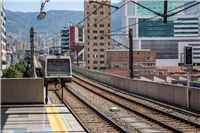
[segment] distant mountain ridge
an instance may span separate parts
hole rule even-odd
[[[30,31],[30,27],[34,27],[34,31],[41,32],[60,32],[61,28],[67,26],[67,23],[72,22],[74,26],[75,25],[79,22],[84,19],[84,11],[80,11],[60,10],[53,10],[47,11],[47,14],[44,20],[40,21],[37,20],[37,16],[39,15],[39,12],[25,12],[27,13],[21,12],[13,12],[9,10],[6,10],[7,23],[6,24],[7,37],[8,43],[9,43],[13,44],[18,41],[23,42],[29,42],[30,38],[29,37]],[[121,23],[122,9],[120,9],[111,15],[111,30],[113,30],[121,27]],[[113,5],[120,7],[122,3],[121,2]],[[112,7],[111,12],[112,12],[116,9]]]

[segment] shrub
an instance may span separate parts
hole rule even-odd
[[[3,74],[2,78],[22,78],[23,74],[19,71],[14,68],[9,68],[9,70],[8,68],[4,74]]]

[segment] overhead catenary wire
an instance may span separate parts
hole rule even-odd
[[[90,14],[78,23],[76,26],[83,22],[83,21],[89,17],[100,8],[103,4],[107,2],[106,0],[104,3],[103,3],[96,9]],[[62,35],[66,34],[67,32],[63,33],[61,33],[61,35],[56,37],[55,39],[58,39],[56,38],[60,39]],[[52,40],[47,41],[46,43],[50,41]],[[42,45],[44,45],[43,43]],[[71,31],[71,30],[70,29],[70,31]],[[75,38],[74,37],[74,39],[75,39]]]
[[[138,22],[124,27],[117,29],[116,29],[110,32],[114,32],[128,27],[133,26],[137,24],[141,23],[154,18],[159,16],[156,16],[158,15],[154,16],[150,18],[143,21]],[[180,8],[183,6],[190,4],[196,1],[196,0],[193,1],[188,3],[181,6],[175,8],[171,10],[170,11]],[[116,9],[115,11],[108,15],[104,18],[103,19],[103,20],[109,16],[110,15],[117,11]],[[127,2],[120,7],[119,8],[119,9],[123,7],[123,6],[129,2],[130,1]],[[105,36],[105,34],[102,34],[96,37],[102,36]],[[69,42],[74,42],[76,37],[75,36],[74,40],[73,40]],[[91,40],[93,40],[93,38],[91,39],[86,40],[86,41]],[[102,20],[97,23],[96,24],[100,23]],[[86,32],[88,29],[87,29],[83,32]],[[107,34],[109,36],[112,34]],[[94,26],[90,27],[89,30],[91,28]],[[64,34],[66,33],[61,33]],[[61,36],[60,37],[61,39]]]

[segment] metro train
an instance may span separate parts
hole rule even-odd
[[[67,82],[71,82],[72,78],[72,74],[71,59],[69,56],[62,56],[39,54],[40,65],[41,64],[43,68],[45,82],[59,82],[63,83],[63,84]]]

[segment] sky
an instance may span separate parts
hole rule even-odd
[[[40,10],[41,5],[41,1],[45,2],[44,1],[46,0],[6,0],[5,5],[6,9],[9,10],[16,12],[16,11],[25,12],[39,12]],[[68,10],[83,11],[84,9],[84,1],[82,0],[50,0],[50,2],[46,3],[44,10],[44,11],[53,10]],[[120,0],[112,0],[111,2],[112,4],[120,2]]]

